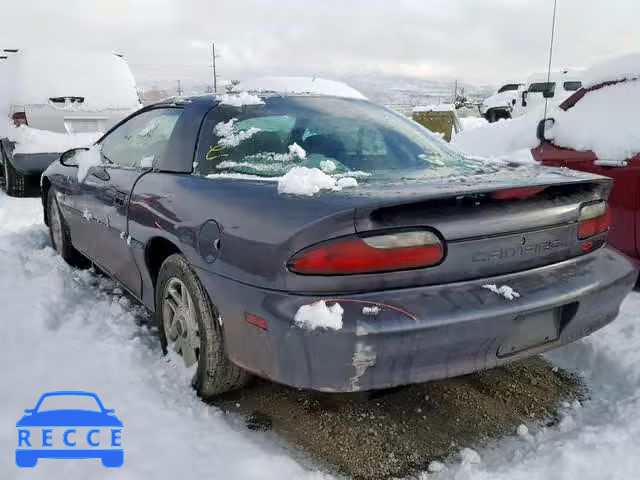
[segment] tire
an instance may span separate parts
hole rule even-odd
[[[24,197],[26,192],[26,187],[25,176],[16,170],[6,156],[3,155],[4,185],[5,191],[9,196],[18,197]]]
[[[69,265],[80,268],[87,268],[90,262],[77,250],[73,247],[68,227],[61,212],[55,196],[55,190],[52,186],[48,191],[47,202],[47,209],[49,221],[49,228],[52,245],[56,251]]]
[[[228,358],[225,346],[222,326],[219,321],[219,314],[201,283],[183,255],[175,254],[168,257],[161,266],[155,290],[155,315],[163,351],[166,355],[169,349],[175,351],[179,349],[186,368],[188,368],[189,350],[195,348],[195,358],[197,358],[197,369],[192,381],[193,387],[202,399],[209,400],[220,394],[243,387],[251,377],[249,373],[232,363]],[[198,324],[196,337],[183,333],[188,330],[189,321],[184,322],[187,328],[175,328],[176,323],[180,323],[188,313],[178,315],[180,321],[175,321],[176,311],[167,299],[175,299],[169,292],[174,285],[179,288],[185,287],[190,297],[177,308],[181,312],[191,311],[191,317],[195,317],[192,325]],[[190,344],[182,348],[176,346],[183,341]],[[177,330],[182,332],[174,342]],[[168,338],[165,328],[170,329]],[[186,342],[187,337],[191,337],[190,341]],[[183,290],[181,298],[185,298]],[[174,318],[173,323],[169,317]]]

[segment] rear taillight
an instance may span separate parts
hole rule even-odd
[[[585,239],[606,231],[610,227],[611,221],[611,216],[608,208],[606,202],[599,202],[583,206],[580,211],[578,235],[579,239]]]
[[[420,230],[418,231],[407,231],[363,237],[350,237],[329,242],[308,248],[295,255],[288,263],[289,269],[295,273],[323,275],[368,273],[381,272],[428,267],[440,263],[444,255],[444,247],[438,236],[430,231]]]
[[[26,113],[24,112],[14,112],[12,116],[13,123],[17,126],[25,125],[26,126],[28,125]]]

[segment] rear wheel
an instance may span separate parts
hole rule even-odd
[[[175,254],[168,257],[161,266],[155,292],[156,318],[163,352],[179,354],[185,369],[195,369],[192,384],[200,397],[210,399],[225,392],[245,386],[250,377],[248,373],[231,362],[227,356],[219,314],[200,282],[183,255]]]
[[[53,187],[49,189],[47,200],[47,207],[49,223],[50,235],[53,247],[62,257],[68,264],[77,267],[84,267],[88,266],[88,260],[72,246],[69,230],[60,211],[55,195],[55,191]]]

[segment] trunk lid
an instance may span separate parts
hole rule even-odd
[[[566,260],[585,253],[584,242],[579,240],[577,235],[579,211],[583,204],[606,199],[612,184],[608,178],[575,172],[565,169],[552,169],[537,167],[509,168],[491,174],[460,178],[450,177],[441,181],[411,182],[396,186],[371,184],[360,189],[359,195],[372,195],[378,200],[369,205],[356,208],[354,219],[355,230],[359,233],[400,228],[428,228],[440,235],[446,244],[446,257],[440,265],[422,270],[419,280],[425,284],[465,280],[520,271]],[[606,235],[602,235],[592,243],[592,250],[603,244]],[[538,192],[527,192],[532,187],[540,187]]]

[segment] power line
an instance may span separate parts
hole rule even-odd
[[[551,38],[549,52],[548,68],[547,77],[547,87],[550,82],[550,75],[551,69],[553,48],[554,44],[555,26],[556,20],[557,0],[554,0],[554,4],[552,21]],[[548,97],[545,97],[545,102],[544,115],[543,119],[546,119],[547,111]]]

